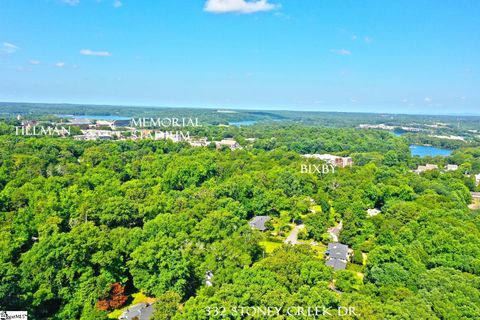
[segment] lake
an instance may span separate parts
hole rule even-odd
[[[247,126],[255,124],[258,121],[254,120],[242,120],[244,121],[233,122],[229,122],[229,125],[240,127],[241,126]]]
[[[422,157],[429,156],[433,157],[438,156],[449,156],[452,152],[452,151],[448,149],[444,149],[431,146],[412,145],[409,147],[412,155],[414,156],[418,156]]]
[[[397,131],[393,130],[395,131],[389,131],[396,136],[401,136],[406,132],[402,131]]]
[[[101,120],[131,120],[131,118],[127,117],[118,116],[106,115],[56,115],[56,116],[64,118],[71,118],[82,119]]]

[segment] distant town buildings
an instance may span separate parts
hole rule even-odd
[[[85,130],[80,130],[82,131],[82,135],[78,135],[74,136],[75,141],[76,140],[110,140],[116,138],[120,138],[121,136],[121,132],[119,131],[101,130],[91,129],[87,129]]]
[[[322,160],[332,165],[337,167],[344,168],[348,166],[350,167],[353,165],[353,161],[351,157],[342,157],[329,154],[306,154],[302,157],[308,158],[312,158]]]
[[[335,241],[334,243],[329,243],[327,249],[325,253],[326,257],[326,265],[334,268],[334,270],[344,270],[350,257],[350,251],[348,246]]]
[[[478,175],[475,175],[476,184],[479,185],[480,185],[480,174],[476,174]]]
[[[364,129],[375,129],[390,130],[390,131],[395,129],[395,127],[394,126],[390,126],[383,124],[372,125],[370,124],[361,124],[360,123],[359,128]]]

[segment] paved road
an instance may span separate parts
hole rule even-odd
[[[338,239],[341,229],[342,231],[343,225],[343,221],[340,221],[338,225],[329,229],[328,228],[328,232],[331,236],[334,242],[338,242],[339,241]]]
[[[300,224],[300,225],[295,226],[287,238],[284,242],[288,244],[289,243],[293,245],[295,245],[299,244],[298,237],[298,235],[299,231],[305,227],[304,224]]]

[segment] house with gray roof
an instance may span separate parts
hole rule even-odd
[[[254,218],[249,221],[249,224],[252,228],[257,229],[263,232],[263,231],[267,230],[267,227],[265,225],[265,223],[272,219],[268,216],[255,216]]]
[[[325,253],[326,257],[326,265],[334,268],[334,270],[345,270],[350,255],[348,246],[335,241],[334,243],[329,243],[327,249]]]
[[[148,303],[140,303],[130,307],[123,312],[119,318],[121,320],[132,320],[136,319],[141,320],[147,320],[151,319],[154,310],[153,305],[154,304]]]
[[[343,260],[337,259],[330,259],[326,261],[326,265],[334,268],[335,271],[340,270],[345,270],[347,262]]]

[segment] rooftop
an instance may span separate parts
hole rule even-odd
[[[328,261],[327,259],[326,265],[334,268],[334,270],[345,270],[347,262],[343,260],[337,259],[329,259]]]
[[[348,246],[340,243],[338,242],[334,242],[336,243],[329,243],[328,246],[326,253],[330,259],[341,259],[346,261],[348,258]]]
[[[261,231],[265,231],[267,229],[265,225],[265,223],[271,219],[269,216],[256,216],[249,221],[249,225],[252,227],[257,229]]]

